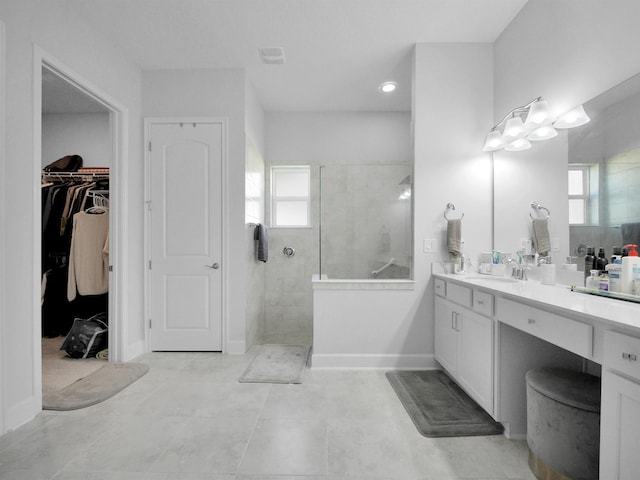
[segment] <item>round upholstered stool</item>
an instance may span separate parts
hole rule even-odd
[[[559,479],[585,480],[598,479],[599,471],[600,405],[600,378],[589,374],[557,368],[541,368],[528,371],[526,375],[527,401],[527,441],[529,449],[529,464],[534,475],[541,480],[554,480]]]

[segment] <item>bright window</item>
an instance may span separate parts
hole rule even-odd
[[[587,224],[589,203],[589,171],[587,166],[569,166],[568,175],[569,216],[569,225],[583,225]]]
[[[271,166],[271,227],[310,227],[310,166]]]

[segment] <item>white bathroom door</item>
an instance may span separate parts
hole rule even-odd
[[[223,125],[219,123],[150,123],[150,240],[151,246],[150,277],[150,346],[152,351],[222,351],[222,212],[222,193]]]

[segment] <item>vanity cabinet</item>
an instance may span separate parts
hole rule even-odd
[[[492,310],[493,297],[487,293],[473,291],[469,288],[451,283],[436,285],[435,316],[435,358],[443,367],[470,396],[490,414],[494,415],[494,320],[480,314],[472,309],[477,306],[483,314]]]
[[[500,322],[504,323],[557,346],[586,358],[592,358],[593,336],[593,326],[585,323],[581,322],[540,309],[507,299],[498,297],[496,301],[496,317]]]
[[[640,338],[607,330],[604,334],[604,355],[602,379],[600,479],[636,480],[640,471],[640,458],[638,454],[640,415]]]

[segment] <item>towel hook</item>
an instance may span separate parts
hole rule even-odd
[[[446,209],[444,213],[444,217],[446,220],[450,220],[450,219],[447,215],[448,212],[449,214],[449,211],[454,211],[455,209],[455,205],[449,202],[446,206]],[[464,213],[462,213],[460,217],[460,221],[464,216]]]
[[[550,212],[547,208],[536,202],[531,202],[530,206],[533,209],[537,212],[537,217],[534,217],[531,213],[531,211],[529,214],[532,219],[536,219],[546,220],[550,218]],[[544,210],[546,212],[546,216],[542,217],[540,215],[540,210]]]

